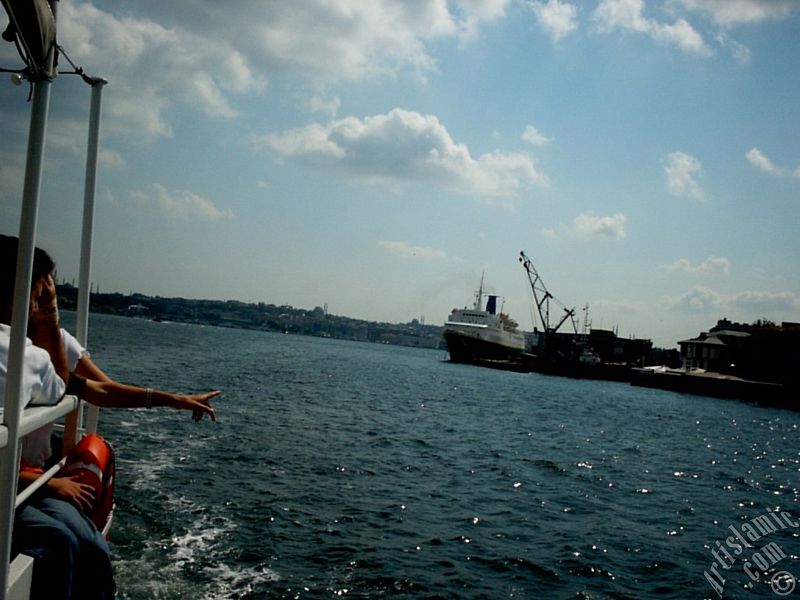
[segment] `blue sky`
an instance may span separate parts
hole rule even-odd
[[[800,2],[793,0],[541,0],[348,0],[141,2],[62,0],[59,4],[59,41],[74,63],[105,79],[93,280],[105,291],[274,303],[310,308],[327,304],[331,313],[379,321],[443,323],[452,308],[469,304],[483,272],[488,288],[506,298],[504,308],[526,329],[533,327],[529,287],[516,255],[525,249],[553,294],[568,307],[589,305],[592,325],[650,339],[666,348],[713,325],[721,317],[750,322],[759,318],[800,321],[800,75]],[[38,242],[56,257],[61,278],[77,277],[89,90],[77,77],[60,76],[53,85]],[[7,77],[0,84],[0,230],[16,234],[28,124],[27,86],[14,87]],[[0,65],[14,68],[20,63],[11,44],[0,47]]]

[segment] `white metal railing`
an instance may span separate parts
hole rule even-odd
[[[80,403],[79,399],[74,396],[65,396],[58,404],[50,406],[37,406],[25,408],[20,416],[17,431],[18,435],[17,446],[22,437],[69,414],[74,414]],[[7,579],[4,590],[0,588],[0,598],[7,600],[28,600],[33,576],[33,559],[28,556],[21,554],[13,558],[8,566]],[[56,475],[67,460],[63,458],[16,496],[12,510],[15,510]],[[0,425],[0,458],[4,461],[8,460],[9,451],[8,444],[8,428]]]
[[[66,463],[66,457],[62,457],[59,461],[22,490],[16,497],[15,508],[19,508],[21,506],[37,491],[47,484],[49,480],[56,476]]]
[[[33,560],[23,554],[11,561],[11,541],[15,507],[24,500],[58,471],[57,465],[25,490],[19,498],[16,494],[20,456],[20,439],[40,427],[66,417],[64,437],[65,452],[73,446],[77,437],[81,402],[73,396],[65,397],[56,406],[23,408],[28,400],[22,397],[22,379],[32,273],[45,145],[45,138],[52,80],[47,77],[34,78],[28,144],[20,221],[18,253],[9,354],[3,412],[0,416],[0,600],[28,600],[32,578]],[[83,77],[92,87],[92,94],[88,140],[80,266],[77,330],[76,339],[87,348],[89,297],[91,283],[91,262],[96,173],[102,88],[107,83],[104,79]],[[97,429],[98,410],[92,406],[87,417],[86,429],[92,433]],[[52,73],[52,54],[47,72]],[[52,3],[53,16],[55,21],[56,4]]]
[[[63,417],[77,408],[79,400],[74,396],[65,396],[58,404],[51,406],[38,406],[26,408],[23,412],[20,422],[19,433],[20,438]],[[19,507],[24,502],[37,490],[47,483],[59,470],[63,463],[59,462],[28,486],[16,496],[15,507]]]
[[[84,204],[82,228],[80,265],[76,329],[76,339],[84,348],[88,347],[88,322],[91,281],[91,263],[93,238],[98,150],[103,87],[108,83],[105,79],[97,77],[92,79],[92,89],[87,150],[84,192]],[[87,433],[95,433],[97,429],[99,410],[94,406],[88,406],[86,427]]]
[[[20,454],[20,429],[22,421],[22,408],[28,400],[22,398],[22,381],[31,281],[38,215],[39,197],[43,164],[45,135],[49,104],[51,81],[43,80],[34,83],[25,177],[24,181],[14,299],[4,400],[3,423],[7,429],[7,439],[5,447],[0,452],[0,599],[5,598],[8,589],[12,531]]]
[[[48,115],[55,49],[54,45],[49,48],[43,65],[35,65],[46,74],[34,77],[28,143],[19,230],[19,239],[13,307],[2,424],[6,428],[5,444],[0,450],[0,600],[27,599],[30,593],[33,565],[33,561],[24,556],[10,563],[11,544],[20,453],[21,430],[25,428],[27,419],[23,418],[21,407],[25,406],[27,399],[22,398],[22,383],[31,280],[36,235],[45,143],[45,135]],[[56,6],[51,6],[54,26]],[[7,12],[10,7],[4,3]]]

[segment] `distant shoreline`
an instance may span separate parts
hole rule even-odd
[[[94,313],[233,328],[278,332],[329,338],[444,350],[443,326],[427,325],[415,319],[405,325],[361,320],[328,314],[321,306],[310,310],[264,303],[248,303],[231,300],[227,301],[153,297],[137,293],[128,294],[114,293],[91,293],[90,312]],[[59,305],[64,309],[73,310],[77,308],[77,288],[69,284],[59,284],[58,289]]]

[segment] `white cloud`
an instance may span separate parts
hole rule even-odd
[[[456,9],[453,17],[461,39],[468,40],[474,37],[482,24],[494,21],[505,15],[505,10],[510,0],[455,0]],[[448,10],[447,3],[437,0],[437,4],[443,7],[443,10]],[[399,4],[404,0],[398,0]]]
[[[688,259],[682,258],[665,267],[669,271],[677,271],[694,274],[713,274],[715,273],[728,274],[730,270],[730,262],[728,258],[724,257],[718,257],[710,256],[704,261],[696,265],[692,265]]]
[[[795,293],[787,292],[779,292],[747,291],[737,294],[731,298],[731,303],[737,307],[752,313],[770,313],[774,314],[782,312],[786,313],[794,310],[800,307],[800,300]]]
[[[575,6],[568,2],[563,2],[559,0],[548,0],[548,2],[534,1],[529,4],[535,15],[540,25],[550,36],[555,43],[573,31],[578,28],[577,15],[577,10]]]
[[[75,62],[91,66],[92,74],[107,77],[110,82],[104,93],[107,129],[139,136],[162,136],[171,134],[171,129],[165,118],[164,112],[177,101],[183,101],[211,116],[222,118],[236,117],[239,113],[229,102],[228,95],[262,90],[264,81],[232,43],[221,36],[208,36],[182,27],[167,27],[143,18],[118,17],[98,9],[89,3],[71,2],[59,7],[64,16],[60,20],[59,40]]]
[[[722,300],[721,296],[716,292],[704,286],[696,286],[678,298],[671,301],[670,305],[673,309],[686,310],[693,312],[698,312],[714,310],[721,308]]]
[[[736,319],[753,320],[762,317],[772,318],[779,321],[788,317],[792,318],[800,308],[800,298],[793,292],[783,292],[746,291],[726,296],[704,286],[695,286],[683,295],[668,302],[669,308],[694,312],[713,312],[730,311],[737,315]]]
[[[329,138],[331,130],[320,124],[312,124],[305,127],[285,131],[279,134],[269,134],[263,137],[261,141],[266,142],[282,155],[291,158],[300,158],[304,161],[312,163],[319,161],[324,162],[337,159],[345,159],[347,154],[345,149]]]
[[[455,2],[462,14],[464,19],[475,19],[485,21],[491,21],[504,16],[506,6],[509,4],[508,0],[456,0]]]
[[[481,27],[502,17],[510,0],[372,0],[366,2],[315,0],[294,0],[290,2],[238,1],[235,10],[216,0],[198,0],[194,2],[138,2],[135,17],[115,2],[100,8],[87,1],[75,0],[60,7],[59,41],[72,59],[111,81],[104,94],[104,132],[148,139],[173,135],[168,111],[180,103],[214,117],[227,119],[239,117],[238,99],[264,92],[267,78],[287,73],[314,91],[330,82],[359,80],[395,74],[407,68],[422,74],[435,71],[437,65],[427,46],[442,40],[464,41],[478,33]],[[334,115],[338,109],[338,99],[314,98],[305,106]]]
[[[594,12],[594,18],[602,29],[610,31],[616,28],[627,29],[642,33],[647,33],[651,27],[651,23],[642,14],[644,6],[643,0],[601,0]]]
[[[674,24],[654,24],[649,31],[650,35],[658,42],[676,46],[685,53],[705,56],[709,56],[713,53],[705,43],[701,35],[684,19],[678,19]]]
[[[231,219],[234,215],[230,209],[222,210],[216,207],[211,200],[192,192],[183,190],[173,191],[167,190],[163,185],[156,183],[141,190],[131,191],[130,196],[133,201],[141,207],[154,208],[171,218],[186,219],[212,220]]]
[[[702,174],[702,166],[696,158],[688,154],[681,152],[673,152],[666,156],[666,164],[664,170],[667,177],[667,183],[669,191],[674,195],[679,196],[687,196],[701,201],[705,199],[705,195],[702,189],[696,181],[696,176]]]
[[[98,152],[98,164],[104,168],[111,169],[116,169],[123,168],[126,164],[125,159],[118,153],[110,149],[101,147]]]
[[[497,151],[473,158],[466,145],[454,141],[447,130],[435,116],[395,108],[388,113],[360,118],[348,117],[324,125],[318,124],[266,135],[259,140],[284,156],[317,168],[336,168],[338,173],[364,181],[427,181],[466,194],[488,197],[513,196],[530,185],[545,186],[549,183],[548,177],[539,171],[532,157],[527,154]]]
[[[87,140],[88,126],[85,116],[81,120],[58,113],[49,119],[47,135],[47,154],[49,163],[61,162],[65,160],[78,160],[83,166],[87,156]],[[98,165],[103,168],[119,169],[125,166],[126,162],[122,155],[108,147],[101,145],[98,149]]]
[[[701,35],[683,18],[679,18],[673,24],[662,23],[654,19],[646,18],[643,13],[645,7],[644,0],[602,0],[594,12],[594,18],[601,31],[609,32],[618,29],[628,30],[647,35],[659,43],[675,46],[685,53],[707,56],[712,54],[711,50],[705,43]]]
[[[174,23],[175,32],[189,32],[205,38],[205,42],[216,40],[237,51],[247,65],[259,65],[265,72],[287,71],[300,72],[317,81],[357,80],[409,67],[426,70],[434,68],[435,62],[427,51],[426,44],[443,39],[461,39],[475,34],[481,25],[495,21],[504,15],[509,0],[374,0],[366,1],[294,0],[290,2],[266,2],[262,0],[238,0],[235,10],[216,0],[197,0],[189,4],[177,2],[163,3],[148,2],[139,8],[139,14],[148,13],[153,23]]]
[[[751,59],[751,52],[749,48],[735,40],[729,38],[729,36],[723,32],[719,32],[715,37],[715,41],[723,48],[728,48],[735,60],[741,64],[748,64]]]
[[[309,108],[311,112],[320,112],[328,115],[332,117],[336,116],[341,105],[341,101],[339,97],[335,96],[332,98],[326,98],[320,95],[314,95],[309,102]]]
[[[592,210],[578,215],[574,221],[573,233],[582,236],[603,237],[613,239],[621,239],[625,237],[625,229],[626,217],[620,213],[610,216],[604,216],[596,215]]]
[[[745,155],[750,164],[763,172],[773,175],[783,175],[787,170],[777,166],[762,152],[758,148],[753,147]]]
[[[539,132],[535,126],[531,125],[527,125],[521,136],[521,139],[535,146],[545,145],[552,140]]]
[[[379,247],[405,258],[413,258],[427,260],[447,260],[447,255],[443,250],[427,247],[412,245],[402,241],[390,241],[386,240],[376,243]]]
[[[0,202],[4,203],[8,203],[13,206],[18,206],[21,202],[25,172],[23,168],[18,166],[4,164],[0,166]]]
[[[556,239],[558,236],[554,228],[542,228],[541,232],[543,236],[549,239]]]
[[[758,23],[769,20],[777,20],[785,18],[800,9],[797,0],[678,0],[687,10],[703,13],[709,16],[719,25],[725,27],[731,27],[736,25]]]

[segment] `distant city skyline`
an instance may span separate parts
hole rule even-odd
[[[593,325],[670,347],[725,318],[735,321],[800,321],[800,117],[800,79],[794,75],[800,51],[800,2],[793,0],[457,0],[345,2],[243,0],[232,7],[207,0],[184,3],[61,0],[58,5],[60,44],[74,63],[110,82],[104,89],[93,280],[103,291],[177,297],[275,303],[310,309],[327,304],[333,314],[374,321],[443,323],[453,308],[470,305],[483,273],[488,289],[505,299],[504,310],[526,330],[534,327],[527,278],[516,260],[520,249],[530,256],[548,288],[566,307],[589,308]],[[61,278],[77,280],[89,89],[77,76],[60,75],[52,87],[38,243],[55,257]],[[0,232],[17,234],[30,108],[27,85],[14,86],[6,76],[0,80]],[[0,66],[14,68],[21,63],[12,44],[1,43]]]

